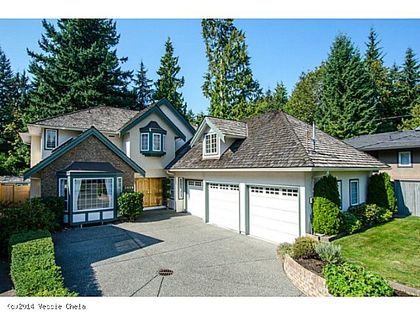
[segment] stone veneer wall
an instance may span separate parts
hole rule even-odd
[[[94,136],[91,136],[40,171],[35,177],[39,177],[41,180],[41,197],[50,196],[57,196],[57,181],[56,172],[65,168],[73,162],[109,162],[117,169],[123,172],[123,186],[126,188],[130,188],[134,187],[134,170],[116,155]]]
[[[283,259],[283,267],[286,274],[293,284],[302,292],[307,296],[314,297],[328,297],[332,296],[327,291],[325,279],[312,272],[308,270],[292,259],[289,255],[285,255]]]

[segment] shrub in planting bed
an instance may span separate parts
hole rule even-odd
[[[118,198],[118,207],[120,215],[126,217],[131,221],[132,221],[137,217],[141,215],[143,211],[143,194],[139,192],[126,192],[121,194]]]

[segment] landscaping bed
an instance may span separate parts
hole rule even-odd
[[[372,272],[361,265],[350,262],[343,258],[341,254],[341,247],[331,243],[322,242],[318,242],[309,237],[299,237],[293,245],[281,244],[278,250],[279,256],[283,257],[283,267],[290,280],[304,293],[309,296],[358,296],[362,297],[367,296],[411,296],[411,295],[401,291],[393,289],[387,281],[377,274]]]

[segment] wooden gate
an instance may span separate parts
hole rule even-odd
[[[163,206],[163,178],[135,178],[135,182],[136,192],[142,192],[144,196],[143,199],[143,206],[148,207]]]
[[[17,203],[22,202],[28,199],[29,199],[30,191],[30,185],[24,184],[25,185],[17,184],[8,184],[2,183],[4,184],[0,184],[0,202],[11,203]]]

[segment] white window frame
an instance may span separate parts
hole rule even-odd
[[[140,136],[140,151],[149,151],[149,133],[141,133]],[[143,147],[143,137],[144,135],[147,136],[147,148]]]
[[[45,129],[44,140],[44,148],[47,150],[51,150],[55,149],[58,145],[58,131],[55,129]],[[48,144],[48,135],[49,133],[53,133],[55,137],[54,145],[53,147],[49,147]]]
[[[340,209],[344,208],[342,207],[343,203],[342,196],[342,180],[337,180],[337,187],[339,195],[340,203]]]
[[[353,179],[349,180],[349,193],[350,201],[349,199],[350,206],[354,206],[360,204],[360,190],[359,179]],[[353,203],[352,196],[352,183],[357,183],[357,199],[356,203]]]
[[[398,167],[411,167],[412,165],[412,155],[411,151],[401,151],[399,152],[398,153]],[[404,154],[408,154],[409,162],[408,164],[402,164],[402,155]]]
[[[183,177],[179,177],[178,180],[178,200],[182,200],[184,199],[185,183],[185,179]]]
[[[159,133],[153,133],[152,136],[152,150],[155,152],[161,152],[162,150],[162,135]],[[159,147],[157,150],[155,147],[155,136],[158,136],[159,138]]]
[[[63,178],[59,178],[59,183],[58,181],[59,187],[58,196],[63,198],[65,197],[64,188],[65,190],[65,185],[67,185],[67,198],[65,198],[65,207],[64,212],[67,213],[68,211],[68,202],[69,192],[68,181],[67,177],[61,177]]]
[[[112,193],[110,197],[111,199],[110,201],[111,207],[103,208],[81,209],[83,210],[76,209],[77,203],[76,196],[73,191],[73,193],[72,204],[73,202],[72,212],[75,213],[85,212],[98,211],[114,209],[114,188],[115,190],[114,183],[114,178],[112,177],[99,177],[93,178],[87,177],[89,178],[73,178],[73,188],[75,185],[76,180],[102,180],[111,179],[111,181]]]
[[[204,136],[204,155],[207,156],[211,156],[218,155],[218,149],[217,134],[215,133],[209,133]],[[212,148],[212,145],[211,140],[212,142],[212,137],[214,137],[215,145],[215,152],[210,151],[209,153],[207,150],[207,140],[211,141],[209,146],[211,151]]]

